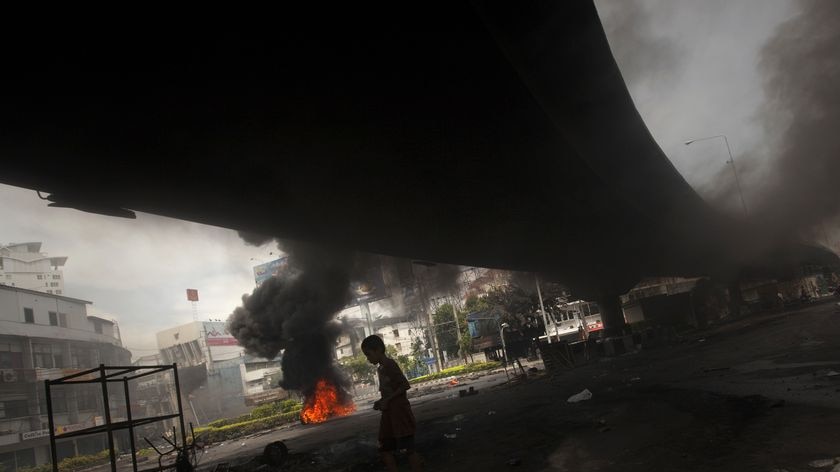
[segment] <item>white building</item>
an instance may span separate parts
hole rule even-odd
[[[30,242],[26,243],[13,243],[0,247],[0,284],[53,294],[62,295],[64,291],[64,277],[60,268],[65,265],[67,257],[52,257],[41,251],[41,242]]]
[[[412,345],[418,337],[422,339],[422,330],[414,323],[388,318],[382,318],[374,322],[373,332],[382,338],[386,346],[393,346],[400,355],[412,355]],[[354,331],[353,336],[347,333],[340,335],[336,342],[335,353],[336,359],[341,359],[361,353],[360,343],[369,330],[366,324],[359,320],[353,320],[352,327]]]
[[[103,364],[110,365],[128,365],[131,353],[123,348],[112,320],[88,314],[88,301],[10,286],[0,286],[0,465],[7,471],[44,464],[50,461],[49,437],[44,380],[58,378]],[[85,428],[102,422],[102,400],[99,385],[75,385],[55,388],[52,395],[56,432]],[[81,454],[92,454],[107,448],[102,435],[81,437],[60,441],[56,447],[59,459]]]
[[[196,422],[200,424],[224,417],[236,416],[247,411],[245,407],[286,397],[286,393],[278,387],[280,366],[280,359],[268,360],[249,356],[228,331],[224,322],[193,321],[185,324],[157,332],[157,344],[163,364],[177,363],[183,393],[192,398],[185,403],[186,414],[193,416]]]

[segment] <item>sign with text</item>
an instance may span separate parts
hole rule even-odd
[[[225,322],[204,322],[203,324],[206,340],[208,346],[234,346],[238,345],[237,340],[228,332]]]
[[[194,302],[198,302],[199,301],[198,290],[196,289],[186,289],[186,292],[188,301]]]
[[[25,441],[28,440],[35,439],[47,436],[49,436],[49,429],[43,429],[41,430],[25,432],[21,433],[21,440]]]
[[[259,286],[268,279],[275,277],[283,273],[288,267],[288,260],[286,256],[278,259],[253,267],[255,283]]]

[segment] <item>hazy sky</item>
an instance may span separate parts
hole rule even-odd
[[[93,301],[95,310],[114,316],[118,321],[124,342],[137,355],[151,354],[155,346],[155,334],[157,330],[192,321],[192,306],[186,299],[185,289],[192,288],[199,289],[198,311],[201,318],[226,318],[240,302],[241,295],[254,288],[252,265],[275,258],[269,252],[277,253],[277,248],[269,246],[259,248],[245,245],[234,231],[205,225],[139,213],[136,220],[109,217],[61,208],[51,208],[32,191],[0,185],[0,242],[43,241],[42,250],[52,255],[69,257],[65,268],[65,295]]]
[[[786,0],[680,0],[596,0],[616,56],[636,104],[658,143],[690,184],[701,190],[719,173],[726,160],[725,147],[718,141],[707,141],[687,147],[682,144],[686,139],[727,133],[738,163],[752,170],[745,173],[745,192],[760,184],[761,169],[773,162],[768,141],[755,115],[764,98],[757,66],[759,50],[779,23],[795,14],[795,4]],[[106,217],[72,210],[49,208],[34,192],[0,185],[0,242],[43,241],[43,249],[53,255],[70,257],[64,269],[66,277],[66,295],[94,301],[96,309],[117,317],[125,344],[137,355],[150,354],[155,345],[155,331],[192,320],[192,311],[184,292],[186,288],[198,288],[200,295],[199,312],[203,318],[224,318],[239,304],[241,295],[253,289],[252,265],[272,259],[273,246],[257,248],[244,245],[234,231],[143,214],[134,220]]]
[[[686,146],[685,140],[723,134],[727,135],[738,167],[743,169],[745,197],[749,198],[760,193],[762,169],[768,168],[774,158],[773,143],[766,135],[759,116],[759,109],[764,100],[763,80],[759,70],[760,50],[779,24],[796,13],[796,4],[788,0],[595,0],[609,41],[639,111],[657,142],[686,180],[703,194],[706,187],[725,165],[728,157],[724,143],[720,139],[703,141]],[[721,178],[733,178],[730,173],[722,173]],[[727,202],[737,208],[738,201]]]

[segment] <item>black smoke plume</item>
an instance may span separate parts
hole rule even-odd
[[[760,66],[765,74],[764,86],[766,98],[761,114],[768,136],[778,145],[778,154],[761,199],[754,205],[756,215],[775,231],[785,236],[791,233],[802,234],[840,213],[840,104],[840,2],[833,0],[805,0],[797,2],[800,12],[794,17],[780,25],[762,50]]]
[[[333,361],[334,342],[342,329],[334,317],[350,300],[350,283],[361,264],[368,261],[353,253],[304,243],[284,241],[278,245],[288,256],[289,271],[285,276],[268,279],[249,295],[244,295],[242,306],[238,307],[228,319],[228,327],[231,333],[248,352],[266,358],[274,358],[283,349],[282,367],[283,377],[281,385],[284,389],[296,390],[307,396],[312,393],[318,380],[326,378],[347,393],[348,381]],[[249,238],[245,241],[266,242],[264,238]]]

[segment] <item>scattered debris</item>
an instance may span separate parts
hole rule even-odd
[[[509,466],[517,466],[521,465],[521,460],[517,458],[513,458],[509,460],[505,463]]]
[[[474,395],[478,394],[478,390],[475,390],[472,386],[467,390],[468,389],[463,389],[459,390],[459,396],[462,397]]]
[[[457,435],[453,433],[451,434],[444,434],[444,437],[447,439],[454,439],[458,436]]]
[[[567,401],[569,403],[576,403],[581,401],[585,401],[591,399],[593,395],[588,389],[584,389],[584,390],[576,394],[569,397]]]
[[[244,447],[246,444],[247,443],[243,442],[240,444],[240,447]]]
[[[814,460],[808,463],[809,466],[815,468],[823,468],[831,466],[835,463],[833,459],[817,459],[819,460]]]
[[[831,377],[840,375],[840,372],[834,371],[835,370],[830,370],[824,375],[827,377]]]
[[[453,421],[460,421],[464,419],[465,417],[465,415],[461,414],[457,414],[453,417]]]
[[[598,429],[599,434],[600,433],[603,433],[607,432],[611,430],[611,427],[607,426],[605,426]]]
[[[488,416],[491,415],[495,415],[496,413],[496,411],[495,410],[492,410],[488,411]]]
[[[701,338],[697,340],[697,342],[702,343],[706,341],[706,339],[705,338]]]
[[[459,382],[456,377],[455,379],[454,377],[449,380],[448,384],[452,386],[455,386],[459,384]]]
[[[641,381],[641,378],[639,377],[633,377],[629,379],[631,383],[632,382],[636,382]]]

